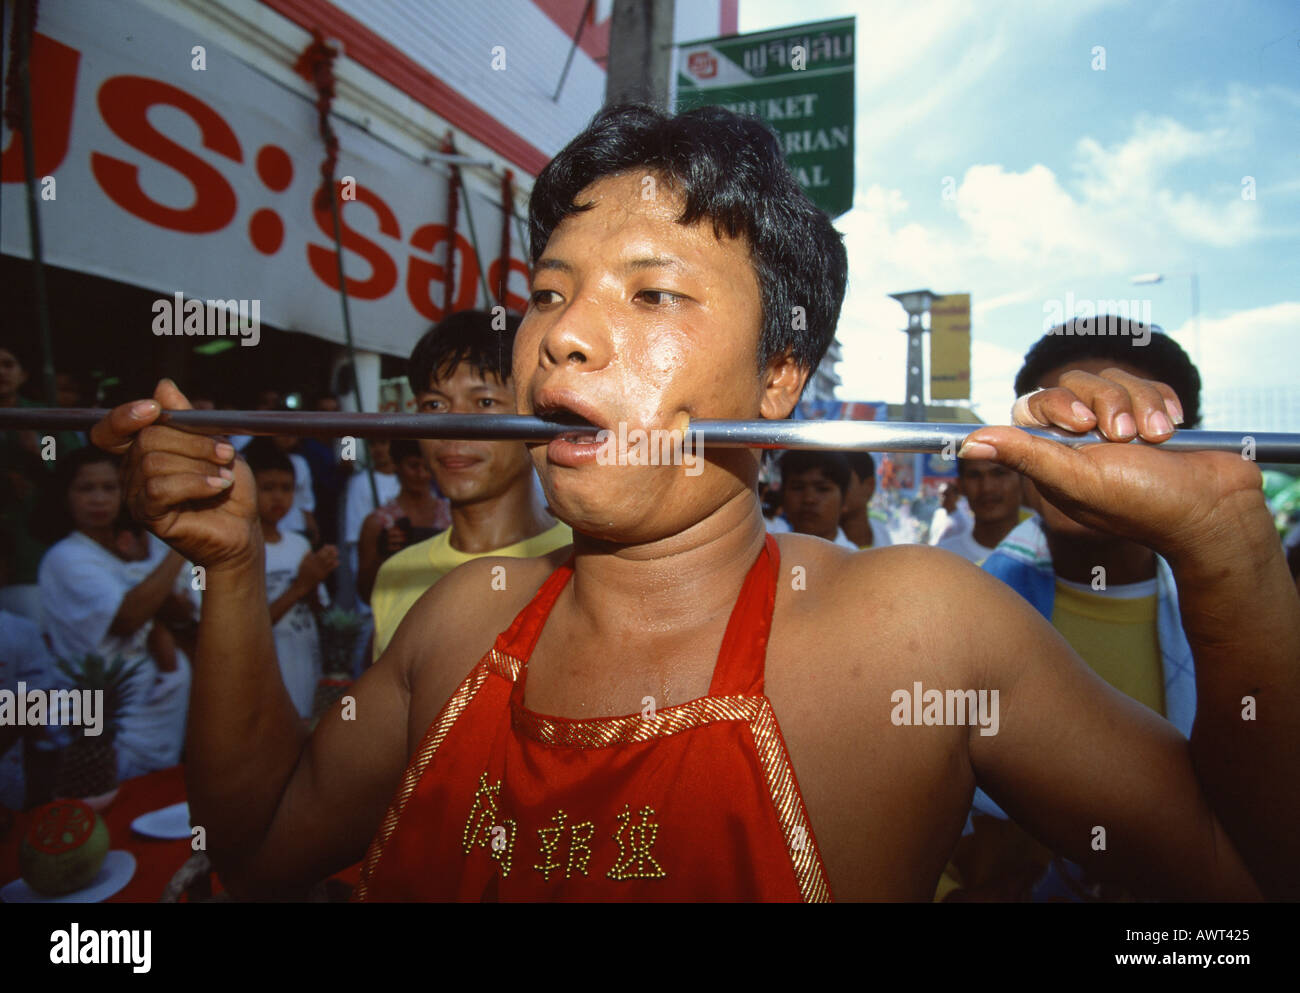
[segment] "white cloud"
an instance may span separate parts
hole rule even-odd
[[[1295,387],[1300,380],[1297,372],[1300,332],[1300,301],[1284,301],[1213,318],[1202,317],[1199,339],[1194,325],[1190,320],[1177,329],[1167,329],[1171,336],[1184,347],[1197,365],[1206,391],[1239,388]],[[1261,361],[1261,356],[1276,356],[1275,361]]]

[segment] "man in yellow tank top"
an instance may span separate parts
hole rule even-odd
[[[520,442],[447,441],[425,439],[419,442],[440,490],[451,502],[452,525],[449,529],[399,551],[384,562],[377,576],[371,600],[375,621],[372,659],[379,659],[409,608],[434,584],[459,565],[484,555],[524,558],[543,556],[572,542],[572,529],[551,517],[542,501],[527,448]],[[510,363],[519,317],[495,317],[483,311],[463,311],[446,319],[423,336],[412,352],[408,374],[420,413],[513,414],[515,409]]]

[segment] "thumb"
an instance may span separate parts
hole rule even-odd
[[[1028,477],[1045,493],[1063,498],[1065,502],[1090,504],[1100,493],[1102,483],[1096,465],[1080,451],[1062,443],[1034,436],[1013,426],[981,427],[968,435],[958,453],[959,458],[995,462]]]
[[[165,378],[159,381],[154,393],[154,398],[162,408],[173,410],[193,410],[192,405],[171,378]]]

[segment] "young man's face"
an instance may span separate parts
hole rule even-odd
[[[961,462],[959,466],[959,484],[962,494],[966,497],[977,524],[989,524],[999,522],[1013,521],[1018,517],[1022,494],[1021,477],[1015,471],[991,462]]]
[[[295,477],[293,473],[278,469],[269,469],[257,472],[254,476],[257,489],[258,512],[261,520],[268,524],[276,524],[288,513],[292,506],[295,492]]]
[[[454,506],[474,503],[498,497],[515,485],[521,476],[533,471],[526,447],[518,441],[503,442],[421,439],[420,446],[440,490]],[[483,376],[468,363],[462,363],[448,376],[433,379],[428,389],[417,394],[417,409],[420,413],[491,414],[513,414],[515,410],[514,392],[509,381],[502,383],[493,375]]]
[[[1045,530],[1050,533],[1094,540],[1112,540],[1110,536],[1078,523],[1046,500],[1027,477],[1024,481],[1024,497],[1026,504],[1039,513]],[[1036,386],[1043,388],[1052,388],[1059,385],[1061,376],[1073,369],[1096,375],[1108,368],[1117,368],[1144,379],[1151,379],[1151,374],[1125,362],[1104,358],[1078,359],[1048,371],[1038,381]]]
[[[825,475],[822,469],[814,468],[800,473],[789,474],[783,481],[782,499],[784,515],[795,532],[814,535],[833,541],[838,533],[844,494],[836,483]]]
[[[595,206],[567,217],[554,231],[535,269],[530,304],[517,336],[514,353],[515,387],[520,414],[546,413],[549,406],[569,407],[600,428],[617,433],[621,421],[628,428],[630,451],[637,431],[683,431],[693,419],[786,417],[803,380],[791,363],[774,363],[767,377],[756,374],[756,355],[762,315],[758,281],[746,242],[716,236],[708,220],[689,227],[677,223],[683,202],[666,181],[637,171],[596,181],[575,199]],[[559,517],[585,533],[620,542],[650,541],[681,532],[756,484],[758,463],[754,452],[713,449],[701,463],[684,466],[599,464],[595,445],[528,444],[551,507]]]

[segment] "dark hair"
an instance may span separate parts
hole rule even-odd
[[[1183,428],[1194,428],[1199,424],[1201,379],[1198,370],[1182,348],[1156,325],[1105,315],[1089,318],[1075,318],[1051,329],[1026,352],[1024,363],[1015,380],[1015,393],[1019,396],[1032,392],[1044,374],[1059,367],[1094,358],[1111,359],[1131,365],[1147,373],[1151,378],[1169,385],[1180,399],[1184,414]],[[1136,339],[1149,336],[1146,346],[1137,345]]]
[[[1300,577],[1300,542],[1291,546],[1287,553],[1287,562],[1293,581]]]
[[[690,225],[708,218],[717,237],[746,238],[760,288],[762,323],[758,349],[759,371],[772,359],[789,351],[802,369],[815,370],[834,337],[847,280],[847,257],[841,237],[825,213],[807,197],[787,167],[776,136],[762,122],[716,107],[703,107],[671,117],[649,106],[627,104],[606,108],[541,171],[532,190],[529,212],[531,259],[535,266],[556,227],[567,217],[594,205],[575,201],[580,192],[599,179],[642,168],[657,174],[685,199],[679,223]],[[802,307],[805,320],[796,323],[794,307]]]
[[[859,480],[865,481],[869,478],[874,479],[875,469],[875,463],[874,458],[870,452],[860,451],[846,451],[842,453],[846,459],[852,472],[857,476]]]
[[[502,330],[493,330],[494,315],[482,310],[466,310],[453,314],[428,330],[416,344],[410,356],[407,378],[413,392],[418,394],[429,389],[433,381],[451,377],[458,366],[467,362],[483,379],[493,374],[503,385],[510,380],[512,372],[512,349],[521,318],[511,314],[502,315],[505,326]]]
[[[410,456],[422,457],[422,452],[418,441],[411,439],[393,439],[390,444],[390,458],[395,464]]]
[[[116,471],[121,465],[121,457],[89,444],[56,458],[55,473],[46,481],[47,488],[33,516],[33,530],[37,538],[48,545],[65,537],[74,530],[75,524],[67,504],[67,499],[76,476],[84,467],[102,463],[110,464]],[[120,509],[117,525],[122,526],[130,523],[124,504]]]
[[[815,470],[819,470],[840,489],[842,494],[846,493],[851,480],[851,470],[849,461],[843,452],[792,450],[784,453],[780,458],[780,465],[783,489],[791,476]]]
[[[254,437],[243,450],[242,456],[254,475],[260,472],[277,470],[287,472],[296,478],[296,473],[293,463],[288,454],[279,449],[270,437]]]

